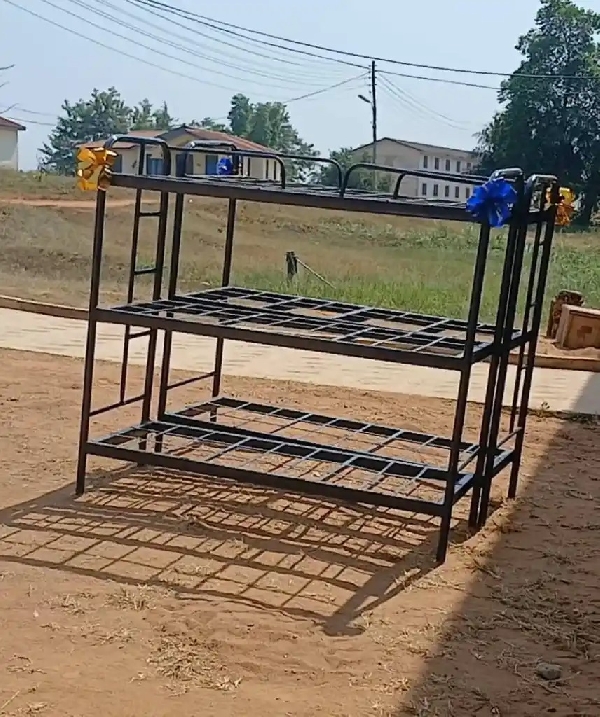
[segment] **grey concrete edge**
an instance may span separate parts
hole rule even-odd
[[[14,310],[62,318],[87,321],[88,310],[74,307],[59,305],[14,297],[0,295],[0,309]],[[559,370],[585,371],[587,372],[600,373],[600,360],[579,357],[567,358],[537,355],[535,361],[535,367]],[[508,363],[517,364],[517,356],[511,355]]]

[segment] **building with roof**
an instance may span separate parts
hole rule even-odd
[[[477,160],[476,154],[472,151],[406,141],[385,137],[375,143],[377,163],[398,168],[428,170],[450,175],[468,174],[472,172]],[[449,176],[448,180],[406,177],[401,184],[401,194],[412,197],[449,199],[456,201],[464,201],[469,198],[473,190],[472,186],[453,182]],[[373,153],[373,143],[360,146],[352,151],[356,161],[371,160]]]
[[[233,146],[237,149],[274,153],[274,151],[252,141],[225,133],[193,126],[183,125],[168,131],[142,130],[131,131],[131,135],[161,138],[171,146],[183,147],[191,141],[198,140],[209,142],[215,151],[223,148],[223,155],[197,152],[190,156],[186,170],[188,174],[203,175],[217,174],[217,165],[220,158],[227,155],[227,149]],[[244,157],[241,161],[240,171],[246,176],[258,179],[279,179],[279,165],[273,158],[253,157]],[[118,155],[115,165],[115,171],[130,174],[138,174],[139,146],[131,142],[122,141],[115,144],[113,148]],[[162,161],[160,148],[147,146],[145,165],[142,171],[147,175],[162,175]],[[90,148],[103,146],[104,140],[82,144]],[[172,174],[176,172],[176,166],[172,166]]]
[[[19,144],[19,133],[27,128],[12,120],[0,116],[0,168],[5,169],[11,169],[15,171],[19,169],[19,154],[18,150]]]

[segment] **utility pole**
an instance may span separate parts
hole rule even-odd
[[[372,163],[377,164],[377,109],[376,86],[376,63],[374,59],[371,63],[371,77],[370,96],[368,97],[362,94],[358,94],[358,98],[365,103],[370,105],[371,111],[372,143]],[[378,176],[377,172],[373,173],[374,186],[376,190],[378,186]]]
[[[371,64],[371,98],[372,122],[372,140],[373,144],[372,155],[372,160],[373,164],[377,164],[377,109],[376,86],[376,63],[374,59]]]

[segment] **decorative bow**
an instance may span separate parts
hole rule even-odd
[[[230,176],[234,174],[234,169],[233,162],[229,157],[224,157],[219,160],[217,166],[217,175],[223,175]]]
[[[77,158],[78,165],[77,172],[77,184],[78,188],[84,191],[88,191],[97,190],[106,191],[110,184],[111,169],[117,156],[114,151],[102,148],[91,148],[83,147],[78,151]]]
[[[477,187],[466,203],[467,211],[473,215],[480,222],[486,222],[492,227],[499,227],[509,222],[514,205],[517,199],[517,193],[513,186],[506,180],[500,177],[496,177]]]
[[[571,189],[560,187],[559,192],[560,198],[557,206],[556,221],[556,226],[568,226],[571,222],[575,210],[574,205],[576,197],[575,193]],[[548,202],[552,204],[552,191],[548,188],[546,196]]]

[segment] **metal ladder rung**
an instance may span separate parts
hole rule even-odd
[[[146,267],[148,268],[136,269],[133,272],[133,276],[136,276],[154,274],[156,271],[156,267]]]
[[[153,330],[148,329],[136,332],[128,332],[127,335],[127,340],[149,336],[151,335],[152,331]]]
[[[157,217],[157,218],[161,216],[161,212],[159,211],[152,211],[144,212],[140,211],[139,216],[140,218],[145,217]]]

